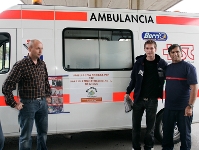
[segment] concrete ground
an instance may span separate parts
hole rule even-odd
[[[132,150],[131,145],[131,130],[123,130],[119,131],[115,131],[95,132],[87,132],[72,134],[72,138],[68,138],[68,135],[50,135],[49,134],[47,144],[48,146],[48,150]],[[192,150],[198,150],[199,148],[199,123],[197,123],[192,125]],[[5,141],[5,145],[4,150],[18,150],[18,137],[7,137]],[[157,141],[155,141],[155,144],[154,149],[157,150],[161,150],[161,144]],[[36,150],[36,137],[33,137],[33,150]],[[179,143],[175,145],[175,150],[179,150],[180,148],[180,143]],[[141,142],[143,146],[144,129],[142,131]]]

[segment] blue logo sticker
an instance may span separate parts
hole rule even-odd
[[[166,33],[162,32],[143,32],[142,35],[142,39],[146,40],[150,40],[149,39],[151,40],[158,41],[166,41],[168,37]]]
[[[43,60],[43,55],[42,56],[41,54],[40,59]]]

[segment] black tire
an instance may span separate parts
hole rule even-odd
[[[163,125],[162,123],[163,111],[159,113],[156,119],[156,122],[154,134],[155,138],[161,143],[162,143],[163,135],[163,128],[162,130]],[[174,129],[174,135],[173,140],[175,145],[176,144],[180,142],[180,132],[178,131],[177,124]]]

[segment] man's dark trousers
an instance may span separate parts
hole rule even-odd
[[[135,150],[141,150],[140,139],[141,126],[141,122],[144,111],[145,109],[146,111],[146,130],[144,142],[144,149],[147,150],[151,150],[152,147],[153,149],[154,143],[154,130],[155,126],[156,114],[157,110],[158,102],[157,98],[150,98],[146,99],[144,98],[140,98],[133,106],[132,123],[133,127],[132,128],[132,145]]]
[[[170,110],[166,108],[164,109],[163,118],[163,140],[162,144],[163,150],[173,150],[174,146],[173,140],[174,128],[177,122],[178,129],[180,133],[180,135],[181,145],[180,150],[190,150],[191,148],[191,125],[193,116],[184,116],[185,114],[185,110]]]

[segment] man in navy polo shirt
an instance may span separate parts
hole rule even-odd
[[[173,44],[168,48],[168,52],[172,60],[172,63],[167,67],[166,72],[166,94],[165,107],[163,117],[163,140],[162,144],[163,150],[173,150],[174,145],[173,142],[173,138],[174,126],[177,124],[180,135],[181,145],[180,150],[190,150],[191,148],[191,126],[193,114],[193,107],[197,96],[198,86],[196,69],[193,65],[182,60],[182,51],[181,47],[177,44]]]

